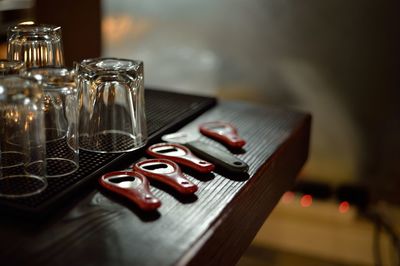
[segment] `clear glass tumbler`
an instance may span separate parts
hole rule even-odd
[[[66,68],[48,67],[42,68],[34,68],[23,70],[20,75],[32,77],[39,81],[40,85],[43,90],[43,107],[45,122],[46,146],[46,154],[47,176],[48,178],[65,176],[71,174],[77,170],[79,166],[78,131],[78,109],[77,90],[75,84],[74,73]]]
[[[41,192],[47,187],[45,159],[45,141],[44,118],[42,96],[42,92],[36,80],[17,76],[9,75],[11,76],[0,77],[0,196],[13,198],[30,196]]]
[[[85,150],[103,153],[115,153],[132,151],[144,146],[147,141],[147,127],[145,113],[143,67],[143,62],[125,59],[111,58],[100,58],[96,59],[88,59],[76,64],[77,81],[79,105],[79,148]]]
[[[9,60],[24,61],[26,68],[48,66],[63,66],[64,64],[63,48],[62,43],[61,27],[50,25],[37,25],[35,24],[31,25],[21,24],[9,28],[7,35],[7,55]]]

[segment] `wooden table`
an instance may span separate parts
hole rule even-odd
[[[215,173],[207,176],[192,173],[188,178],[199,186],[199,190],[194,197],[185,198],[158,184],[152,187],[154,194],[162,200],[162,205],[158,212],[150,214],[143,213],[128,202],[102,190],[94,184],[89,190],[76,195],[55,214],[40,221],[34,221],[2,215],[0,223],[0,265],[7,265],[120,265],[232,265],[238,260],[278,201],[283,192],[292,186],[296,176],[307,159],[310,133],[310,116],[306,114],[233,102],[222,102],[180,130],[197,132],[197,126],[200,122],[218,120],[233,121],[238,128],[240,133],[248,142],[241,153],[236,155],[250,165],[248,176],[236,176]],[[214,145],[224,149],[222,145],[204,137],[200,138],[207,145]],[[127,166],[133,162],[125,162]]]

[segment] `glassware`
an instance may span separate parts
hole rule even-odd
[[[64,61],[61,31],[61,27],[50,25],[37,25],[35,24],[31,25],[21,24],[8,28],[7,41],[8,41],[7,52],[8,60],[24,61],[26,68],[48,66],[64,66]]]
[[[78,133],[77,123],[78,121],[78,115],[77,110],[78,106],[77,95],[77,91],[74,79],[74,73],[65,68],[47,67],[43,68],[33,68],[22,71],[21,75],[32,77],[38,80],[43,90],[43,98],[45,123],[46,145],[46,154],[47,176],[48,178],[65,176],[71,174],[77,170],[79,166]]]
[[[42,92],[36,80],[13,75],[0,77],[0,196],[13,198],[30,196],[41,192],[47,187],[45,160],[45,141],[44,120],[42,96]]]
[[[147,138],[147,129],[145,113],[143,67],[143,62],[125,59],[111,58],[99,58],[95,59],[88,59],[76,64],[78,94],[79,104],[79,148],[90,151],[105,153],[129,152],[138,149],[146,144]]]
[[[17,74],[23,69],[24,65],[24,63],[20,61],[1,60],[0,61],[0,76],[10,75]]]

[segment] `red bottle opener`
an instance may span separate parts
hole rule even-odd
[[[136,172],[126,171],[115,171],[103,175],[99,180],[100,184],[105,188],[109,190],[127,198],[137,204],[139,208],[145,211],[153,211],[161,206],[161,201],[151,193],[148,180],[141,174]]]
[[[231,148],[236,149],[242,148],[247,142],[239,136],[236,128],[231,124],[226,122],[218,121],[213,122],[208,122],[204,123],[199,126],[200,132],[204,135],[220,142]]]
[[[148,177],[148,178],[157,180],[170,186],[179,192],[183,194],[191,194],[197,191],[198,187],[187,179],[183,173],[178,165],[172,161],[167,159],[149,159],[136,163],[134,166],[134,170]]]
[[[210,173],[215,167],[214,165],[197,157],[186,147],[182,145],[174,143],[158,143],[160,144],[155,144],[151,146],[147,149],[147,153],[151,156],[162,159],[168,159],[191,168],[201,173]]]

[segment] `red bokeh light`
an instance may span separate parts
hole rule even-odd
[[[348,212],[350,208],[350,204],[346,201],[344,201],[339,204],[339,208],[338,208],[340,213],[344,213]]]
[[[282,199],[281,199],[284,204],[288,204],[292,202],[293,202],[293,201],[295,197],[295,193],[290,191],[288,191],[284,193],[282,197]]]
[[[310,207],[312,204],[312,196],[307,194],[307,195],[302,196],[300,202],[300,203],[302,207]]]

